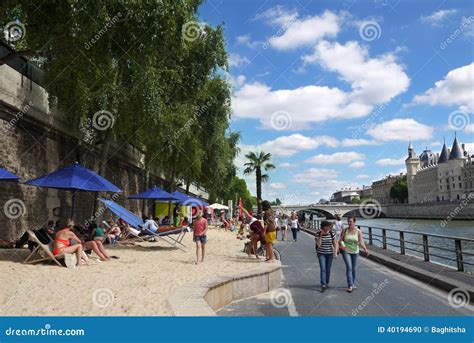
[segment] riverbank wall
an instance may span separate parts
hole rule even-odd
[[[383,217],[390,218],[421,219],[439,219],[446,224],[447,222],[455,220],[474,220],[474,199],[469,198],[457,202],[441,203],[406,204],[400,204],[382,205],[381,210]]]

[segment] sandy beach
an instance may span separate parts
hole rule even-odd
[[[183,242],[190,248],[188,252],[169,247],[165,242],[147,243],[139,243],[134,246],[116,246],[109,248],[110,253],[121,258],[107,262],[97,262],[93,265],[70,269],[49,264],[25,265],[21,263],[29,250],[0,250],[0,315],[5,316],[104,316],[167,316],[172,315],[167,305],[167,298],[178,287],[186,283],[214,276],[228,276],[257,266],[260,262],[249,260],[242,251],[243,242],[235,238],[235,234],[218,229],[209,229],[205,263],[194,265],[195,252],[192,235],[187,234]]]

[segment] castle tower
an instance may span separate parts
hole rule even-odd
[[[416,153],[411,142],[410,141],[408,148],[408,156],[405,162],[407,170],[407,175],[408,197],[408,203],[416,203],[416,194],[414,188],[413,180],[415,177],[420,166],[420,161],[416,154]]]
[[[449,167],[449,177],[450,187],[451,193],[450,200],[459,200],[463,198],[464,193],[465,189],[464,184],[464,176],[463,169],[466,158],[462,149],[455,134],[455,138],[449,155],[449,159],[447,163]]]

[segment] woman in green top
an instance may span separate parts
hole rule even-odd
[[[348,219],[348,228],[342,231],[339,245],[346,267],[347,284],[348,284],[347,292],[352,292],[356,288],[355,284],[356,276],[356,263],[359,252],[359,246],[363,249],[367,256],[368,255],[368,251],[366,247],[362,236],[362,232],[355,226],[356,218],[351,215]]]

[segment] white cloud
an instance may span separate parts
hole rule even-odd
[[[309,123],[321,122],[333,119],[349,119],[363,117],[371,113],[374,106],[389,102],[392,98],[405,91],[409,84],[409,79],[403,70],[402,66],[396,63],[393,55],[389,54],[374,58],[369,58],[367,49],[354,42],[350,42],[345,45],[341,45],[337,43],[321,42],[317,46],[314,55],[305,57],[308,63],[320,63],[325,69],[337,72],[343,80],[351,84],[352,91],[347,91],[334,87],[311,85],[290,89],[273,90],[265,84],[256,82],[244,85],[234,95],[232,102],[234,116],[238,118],[248,118],[259,119],[264,128],[272,128],[272,114],[283,111],[289,114],[291,125],[285,126],[286,130],[310,129]]]
[[[380,144],[377,142],[372,140],[362,139],[343,139],[342,144],[343,147],[351,147],[358,146],[371,145],[375,145]]]
[[[293,181],[297,183],[307,183],[315,181],[317,179],[325,179],[337,177],[340,173],[338,171],[333,169],[315,168],[309,168],[304,171],[304,172],[296,174],[293,177]]]
[[[316,149],[320,146],[337,147],[339,144],[338,140],[329,136],[322,136],[308,137],[301,134],[294,134],[286,136],[281,136],[274,139],[252,147],[253,148],[246,148],[248,151],[253,150],[268,152],[275,156],[281,156],[286,157],[294,155],[302,151],[308,151]]]
[[[367,133],[377,140],[384,142],[389,141],[404,141],[406,142],[410,140],[426,140],[432,138],[433,128],[419,123],[413,119],[409,118],[410,119],[396,119],[379,124],[369,129]]]
[[[433,88],[428,89],[427,91],[420,95],[415,96],[414,101],[416,103],[423,103],[431,105],[437,105],[458,106],[460,111],[470,112],[474,112],[474,95],[473,91],[474,83],[474,63],[452,70],[443,78],[445,79],[436,82]]]
[[[290,168],[294,167],[294,165],[288,162],[283,162],[285,163],[280,163],[278,166],[281,168]]]
[[[268,23],[274,26],[282,26],[287,27],[298,18],[299,14],[296,10],[288,10],[282,6],[278,5],[271,8],[261,13],[259,13],[255,16],[255,20],[259,20],[262,19]]]
[[[465,143],[465,148],[471,156],[472,155],[474,154],[474,143]]]
[[[238,44],[243,45],[251,49],[255,49],[258,47],[262,47],[262,44],[264,44],[260,41],[253,41],[250,35],[246,34],[247,35],[241,35],[236,38]]]
[[[419,19],[424,23],[426,23],[432,26],[442,26],[443,22],[448,18],[453,15],[457,13],[457,9],[443,9],[435,12],[427,16],[423,16]]]
[[[239,55],[240,54],[235,53],[231,53],[229,57],[229,65],[232,66],[237,67],[241,67],[250,63],[250,61],[247,57]]]
[[[351,168],[356,169],[360,169],[365,167],[365,163],[362,161],[356,161],[352,163],[348,166]]]
[[[402,65],[396,63],[395,55],[391,54],[382,55],[375,58],[370,58],[367,48],[360,46],[359,43],[354,41],[348,42],[344,45],[322,41],[316,46],[313,54],[304,56],[303,60],[308,63],[318,62],[327,70],[338,73],[344,81],[350,83],[352,87],[351,100],[362,105],[368,105],[372,108],[373,104],[380,104],[388,101],[408,88],[410,82],[408,77],[405,73]]]
[[[305,161],[308,163],[327,164],[346,164],[351,163],[356,161],[360,161],[365,159],[365,155],[361,153],[353,152],[338,152],[331,155],[321,154],[312,157]]]
[[[474,133],[474,123],[472,124],[468,124],[465,129],[464,131],[470,133]]]
[[[405,163],[405,157],[403,157],[399,159],[386,158],[382,159],[376,161],[375,164],[381,166],[389,166],[404,165]]]
[[[228,78],[231,84],[234,88],[239,88],[243,86],[245,84],[246,78],[244,75],[239,75],[235,77],[233,76],[229,73],[228,76]]]
[[[283,183],[270,183],[269,187],[273,189],[279,190],[280,189],[285,189],[288,187]]]
[[[361,175],[357,175],[356,178],[357,179],[368,179],[369,177],[369,175],[363,174],[359,174]]]
[[[288,50],[306,46],[310,46],[322,39],[326,37],[334,37],[340,32],[340,25],[345,15],[338,15],[330,11],[326,11],[319,16],[310,16],[305,18],[299,19],[294,14],[284,16],[281,20],[284,32],[283,34],[276,34],[269,39],[270,45],[275,48],[281,50]]]

